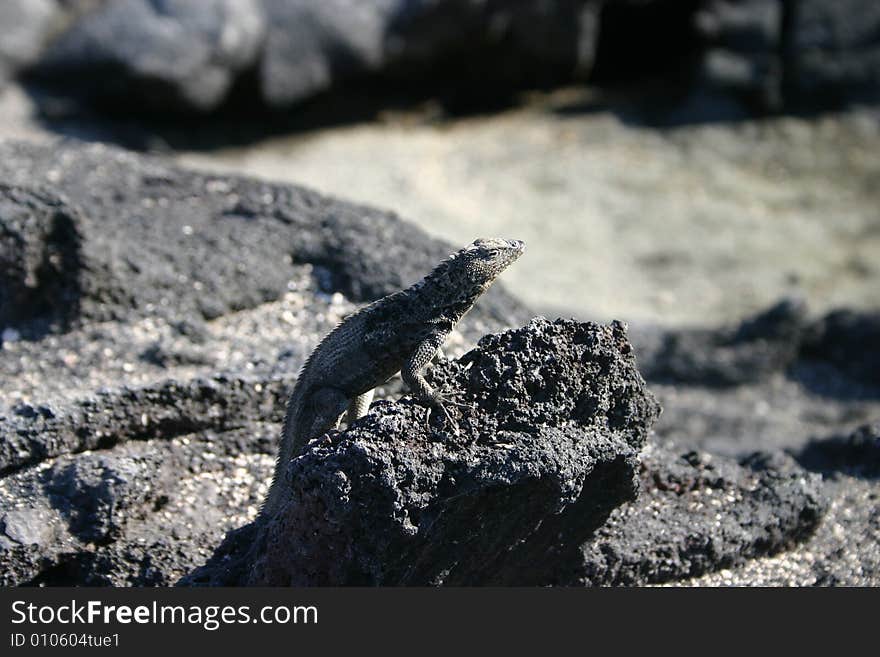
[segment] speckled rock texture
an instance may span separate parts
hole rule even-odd
[[[467,408],[457,408],[459,434],[452,434],[445,419],[427,420],[425,409],[411,402],[382,404],[343,433],[315,440],[301,456],[292,460],[286,473],[291,499],[275,516],[259,518],[250,532],[250,544],[243,557],[221,552],[211,565],[191,580],[258,585],[469,585],[522,583],[548,559],[564,571],[569,565],[552,554],[566,552],[602,524],[613,508],[636,495],[636,456],[660,410],[637,371],[622,324],[606,326],[540,318],[521,329],[486,337],[458,361],[441,364],[432,370],[433,383]],[[244,543],[237,533],[231,542]]]
[[[433,383],[465,407],[451,406],[460,433],[407,397],[398,378],[379,388],[371,413],[345,430],[324,435],[288,465],[291,501],[284,515],[253,523],[270,478],[286,393],[316,341],[360,304],[414,282],[453,248],[386,212],[338,201],[298,187],[182,170],[160,159],[70,141],[40,146],[5,142],[0,144],[0,571],[3,585],[151,585],[239,583],[559,584],[665,583],[718,584],[879,584],[880,545],[874,429],[880,410],[876,373],[876,320],[871,312],[843,311],[815,319],[791,299],[734,327],[625,331],[623,326],[537,319],[498,283],[450,337],[446,360],[429,369]],[[665,410],[658,420],[655,394]]]
[[[756,453],[737,462],[713,457],[704,453],[676,451],[673,446],[661,445],[650,450],[643,460],[641,494],[637,500],[614,511],[609,519],[582,548],[582,562],[572,578],[558,583],[597,585],[644,585],[679,580],[738,565],[759,556],[776,554],[810,537],[823,519],[828,506],[819,476],[804,473],[789,456]]]
[[[183,171],[160,160],[135,156],[113,148],[65,143],[49,146],[3,143],[0,167],[0,315],[0,377],[3,393],[0,399],[0,567],[4,584],[74,584],[169,585],[207,558],[226,531],[251,520],[265,491],[287,392],[304,358],[320,337],[359,304],[414,282],[455,247],[431,238],[389,213],[339,202],[300,188]],[[527,320],[527,311],[505,291],[502,282],[465,319],[449,343],[453,354],[487,331]],[[400,381],[391,381],[379,394],[399,394]]]

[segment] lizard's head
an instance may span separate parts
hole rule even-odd
[[[492,238],[490,239],[478,239],[457,253],[454,258],[459,261],[459,265],[466,274],[471,283],[478,286],[488,287],[498,275],[519,257],[525,249],[525,245],[523,241]]]
[[[457,321],[489,287],[500,274],[523,253],[525,246],[523,242],[518,240],[490,239],[478,239],[466,247],[454,253],[436,267],[427,277],[410,288],[410,292],[421,294],[421,290],[427,290],[430,296],[428,305],[431,309],[442,308],[443,312]]]

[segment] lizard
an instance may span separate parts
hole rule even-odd
[[[444,397],[429,385],[421,372],[436,355],[458,322],[505,269],[523,253],[525,246],[521,240],[479,239],[440,262],[428,275],[410,287],[379,299],[346,317],[323,338],[304,363],[289,396],[271,486],[261,508],[261,514],[273,512],[283,498],[285,469],[290,460],[300,454],[308,441],[339,425],[344,412],[349,423],[367,413],[376,386],[383,384],[399,371],[405,384],[416,399],[444,413],[451,422]]]

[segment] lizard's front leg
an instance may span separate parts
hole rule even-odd
[[[426,403],[441,410],[457,434],[458,428],[455,422],[444,405],[444,398],[429,385],[422,373],[423,368],[431,361],[444,342],[447,336],[435,333],[430,335],[418,345],[411,357],[407,360],[401,370],[402,378],[414,396]]]

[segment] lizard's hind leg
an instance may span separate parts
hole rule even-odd
[[[309,397],[303,422],[305,429],[298,434],[302,436],[302,445],[297,445],[294,454],[299,454],[305,446],[308,441],[319,436],[329,430],[338,427],[342,416],[349,404],[349,398],[340,390],[330,387],[317,388]]]
[[[349,404],[345,422],[349,425],[355,420],[366,415],[373,400],[375,389],[372,389],[364,393],[353,398]]]

